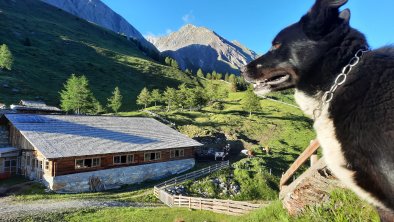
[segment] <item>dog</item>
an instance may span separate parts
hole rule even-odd
[[[284,29],[274,38],[271,49],[265,54],[251,62],[241,69],[242,75],[247,82],[254,84],[254,90],[257,95],[263,96],[269,92],[295,88],[295,99],[304,113],[314,119],[314,127],[321,145],[326,163],[336,177],[362,198],[376,206],[382,221],[394,221],[394,49],[391,45],[374,50],[368,50],[369,46],[364,35],[349,25],[350,15],[350,9],[339,10],[348,0],[316,0],[311,9],[296,23]]]

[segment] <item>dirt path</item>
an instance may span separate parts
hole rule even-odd
[[[41,200],[24,202],[14,201],[14,198],[10,197],[4,197],[0,199],[0,221],[8,221],[23,216],[32,215],[36,215],[44,213],[59,212],[64,212],[81,209],[92,208],[120,207],[156,207],[161,204],[147,203],[139,203],[127,202],[104,200],[77,200],[79,199],[71,200]]]

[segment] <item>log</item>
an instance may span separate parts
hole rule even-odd
[[[286,208],[291,215],[298,215],[308,206],[313,206],[321,204],[325,202],[329,201],[330,192],[337,188],[344,188],[340,181],[336,179],[328,168],[323,158],[322,158],[317,162],[310,168],[292,183],[289,186],[283,187],[280,193],[280,198],[282,201],[284,208]]]

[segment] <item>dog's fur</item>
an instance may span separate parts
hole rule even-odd
[[[364,54],[359,62],[350,73],[345,83],[335,91],[333,100],[328,104],[324,106],[322,112],[315,120],[314,126],[321,144],[326,162],[336,176],[360,196],[376,206],[383,221],[394,221],[394,47],[384,47]],[[257,95],[263,95],[271,91],[276,91],[296,87],[296,101],[304,112],[312,117],[314,112],[321,104],[323,94],[330,89],[338,75],[354,56],[357,51],[368,46],[364,35],[349,26],[350,12],[347,8],[340,13],[339,8],[348,0],[316,0],[315,4],[300,21],[282,30],[273,41],[273,48],[267,53],[249,64],[242,70],[244,78],[249,82],[255,83],[255,91]]]

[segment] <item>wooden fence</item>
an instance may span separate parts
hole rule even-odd
[[[280,189],[285,186],[288,181],[301,166],[311,157],[311,165],[312,165],[317,162],[318,158],[316,154],[315,154],[320,145],[317,139],[316,139],[312,141],[311,141],[310,145],[305,150],[295,161],[290,167],[282,176],[280,182]]]
[[[196,179],[222,169],[229,167],[229,161],[225,161],[218,164],[196,171],[177,177],[173,178],[158,185],[154,187],[154,195],[158,198],[169,207],[185,207],[191,209],[207,210],[219,213],[222,213],[232,215],[240,215],[244,214],[268,204],[270,202],[265,202],[262,204],[257,204],[246,202],[241,201],[223,200],[203,198],[183,196],[181,195],[172,195],[166,192],[165,189],[167,187],[171,187],[188,180]]]

